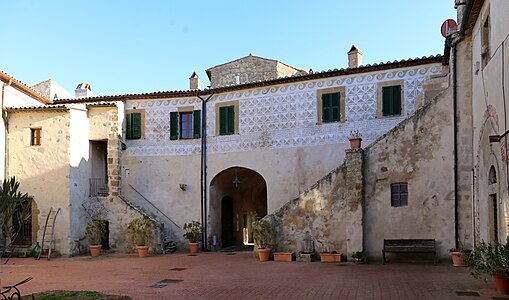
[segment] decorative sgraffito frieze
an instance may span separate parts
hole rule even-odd
[[[209,153],[239,152],[270,148],[281,148],[331,144],[342,144],[348,142],[348,136],[351,130],[358,130],[362,132],[365,143],[369,143],[385,133],[414,111],[416,107],[416,103],[422,92],[424,83],[427,77],[441,72],[438,65],[418,68],[332,78],[219,94],[212,97],[207,104],[207,147]],[[201,109],[201,100],[193,97],[172,99],[128,101],[125,109],[145,109],[145,140],[128,140],[127,154],[133,156],[186,155],[195,155],[200,153],[201,145],[200,140],[170,140],[170,112],[178,111],[178,107],[193,106],[197,110]],[[317,90],[345,86],[346,96],[346,123],[317,124]],[[404,116],[380,119],[376,119],[377,105],[377,82],[399,80],[404,80]],[[227,136],[215,136],[216,130],[215,103],[239,100],[239,134]]]

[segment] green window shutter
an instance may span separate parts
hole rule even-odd
[[[227,131],[227,123],[228,107],[220,107],[219,110],[220,115],[219,118],[219,130],[220,135],[224,135],[228,134]]]
[[[127,125],[126,126],[126,138],[128,139],[132,139],[132,123],[131,118],[132,120],[132,114],[127,114],[126,121]]]
[[[178,138],[179,131],[178,128],[178,112],[170,112],[170,140],[177,140]]]
[[[141,120],[141,113],[131,113],[132,120],[131,121],[131,129],[132,127],[131,138],[134,139],[140,139],[141,137],[141,125],[142,127]]]
[[[200,138],[201,134],[201,111],[199,110],[195,110],[193,113],[193,137],[196,138]]]
[[[384,116],[401,115],[401,85],[395,86],[382,87],[382,115]]]
[[[234,106],[229,106],[228,108],[227,125],[228,126],[227,133],[230,134],[234,134],[234,118],[235,120],[234,113]]]
[[[334,93],[332,94],[331,95],[331,100],[332,104],[331,111],[332,121],[336,122],[339,121],[340,121],[340,94],[338,93]]]
[[[330,109],[331,103],[330,94],[323,94],[322,97],[322,122],[326,123],[331,121]]]
[[[340,121],[340,93],[339,92],[335,93],[322,94],[322,123],[335,122]]]

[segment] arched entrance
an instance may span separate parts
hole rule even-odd
[[[498,189],[497,180],[497,174],[494,166],[492,165],[490,168],[488,176],[488,223],[489,221],[488,227],[489,241],[499,241],[499,223],[497,193]]]
[[[211,181],[210,190],[210,229],[209,234],[211,237],[216,236],[215,243],[212,238],[212,246],[215,251],[226,247],[238,247],[252,244],[251,224],[256,219],[267,215],[267,188],[265,180],[260,174],[253,170],[241,167],[233,167],[224,170],[216,175]]]

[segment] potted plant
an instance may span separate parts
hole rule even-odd
[[[351,149],[361,149],[362,135],[358,130],[354,130],[350,132],[349,141],[350,141]]]
[[[200,222],[198,221],[192,221],[184,224],[183,229],[187,232],[185,232],[184,236],[189,242],[189,249],[190,253],[197,253],[199,249],[199,244],[198,242],[201,236],[202,232],[202,227]]]
[[[279,252],[274,252],[274,261],[292,262],[293,260],[293,252],[285,251],[281,251]]]
[[[321,262],[327,263],[330,262],[340,262],[342,254],[336,251],[326,251],[321,253],[320,254],[320,258]]]
[[[502,294],[509,294],[509,244],[501,244],[495,241],[496,242],[487,243],[483,241],[473,248],[472,253],[466,258],[466,263],[470,270],[471,274],[474,278],[479,278],[484,274],[493,276],[495,282],[497,291]]]
[[[106,222],[102,220],[91,220],[87,225],[85,233],[87,238],[89,242],[89,247],[90,255],[94,257],[100,255],[100,250],[102,246],[101,244],[102,240],[106,237]]]
[[[131,221],[128,226],[128,231],[132,242],[136,247],[139,257],[143,257],[147,256],[149,247],[149,243],[153,236],[153,227],[152,223],[149,219],[143,218],[138,218]]]
[[[367,254],[362,251],[356,251],[358,252],[354,252],[352,255],[353,262],[357,264],[363,264],[367,262]]]
[[[453,266],[458,267],[462,267],[466,266],[465,261],[465,260],[469,255],[472,251],[469,249],[462,249],[451,248],[449,251],[451,255]]]
[[[264,219],[257,221],[253,222],[252,226],[253,234],[253,238],[258,248],[257,248],[260,261],[268,261],[270,256],[271,248],[270,248],[272,241],[274,237],[274,231],[272,225],[270,221],[266,219]]]

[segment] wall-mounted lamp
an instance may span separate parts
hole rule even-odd
[[[179,186],[182,191],[186,191],[187,187],[187,184],[185,184],[181,183],[180,185],[179,183]]]
[[[489,142],[492,143],[496,143],[500,142],[501,137],[499,136],[501,135],[490,135],[489,138]]]

